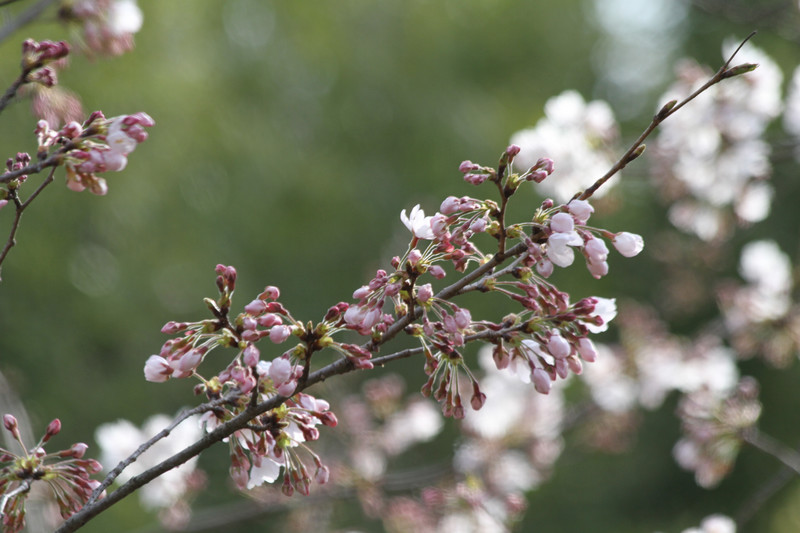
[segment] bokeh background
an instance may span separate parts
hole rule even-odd
[[[674,61],[686,55],[715,67],[720,65],[723,40],[761,30],[755,41],[789,73],[800,60],[800,15],[795,1],[569,0],[530,2],[515,0],[441,0],[302,2],[256,0],[139,2],[146,18],[133,52],[109,60],[75,56],[59,83],[80,95],[86,112],[101,108],[107,116],[146,111],[158,122],[122,173],[107,175],[110,192],[103,198],[63,188],[63,173],[24,216],[15,247],[3,266],[0,288],[0,369],[24,402],[38,433],[54,416],[63,420],[62,443],[91,440],[96,425],[123,417],[138,424],[155,412],[173,413],[195,402],[189,382],[146,383],[141,372],[145,359],[167,338],[158,331],[166,321],[204,319],[203,296],[214,296],[214,265],[233,264],[239,272],[237,292],[241,306],[268,284],[280,286],[283,301],[296,317],[318,320],[330,305],[345,299],[405,245],[407,235],[398,214],[418,203],[433,212],[445,196],[474,194],[456,169],[463,159],[493,163],[513,132],[537,123],[546,99],[571,88],[590,98],[608,99],[622,125],[622,138],[633,139],[653,114],[658,96],[673,78]],[[670,450],[680,433],[673,400],[657,413],[649,413],[634,445],[626,454],[608,455],[588,450],[571,438],[551,480],[529,495],[529,510],[519,531],[678,532],[714,512],[733,514],[779,466],[774,460],[749,450],[740,457],[735,473],[713,492],[697,488],[691,475],[675,466]],[[598,283],[581,268],[558,272],[556,281],[576,295],[614,296],[659,305],[663,275],[646,250],[633,261],[612,257],[611,274]],[[592,219],[600,226],[653,236],[667,225],[662,206],[646,179],[647,165],[637,162]],[[800,438],[796,364],[781,372],[751,363],[745,370],[762,380],[765,409],[762,427],[794,446]],[[797,253],[797,168],[787,163],[774,173],[777,201],[769,222],[744,230],[733,243],[773,234],[793,258]],[[743,531],[800,531],[800,483],[793,481],[764,506]],[[69,38],[50,12],[0,45],[0,72],[7,85],[17,74],[21,40]],[[29,101],[21,100],[3,113],[0,141],[6,155],[36,149]],[[83,531],[158,531],[155,517],[143,512],[133,497],[90,523]],[[199,464],[209,472],[209,489],[195,501],[197,508],[240,500],[226,479],[228,456],[221,446],[204,454]],[[382,530],[352,505],[335,520],[339,529]],[[673,313],[675,330],[687,333],[713,309],[695,309],[690,313]],[[280,531],[279,514],[228,529],[233,531]],[[408,376],[413,390],[423,381],[420,361],[403,361],[395,370]],[[454,433],[451,421],[446,438],[436,440],[436,456],[448,456]],[[5,234],[14,213],[0,210],[0,230]],[[736,255],[729,256],[719,274],[735,273]],[[541,201],[531,190],[520,211]],[[409,452],[408,462],[431,455],[422,449]],[[352,387],[358,377],[326,386]],[[11,6],[7,19],[25,6]]]

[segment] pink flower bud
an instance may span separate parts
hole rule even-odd
[[[464,174],[464,180],[471,184],[475,185],[479,185],[486,181],[488,177],[486,174],[470,174]]]
[[[246,366],[250,367],[254,367],[258,364],[260,357],[260,353],[257,347],[252,344],[248,344],[243,353],[243,361]]]
[[[52,420],[48,426],[46,430],[45,436],[44,440],[47,441],[51,437],[59,433],[61,429],[61,424],[60,420],[56,418],[56,419]]]
[[[479,166],[468,160],[464,160],[459,166],[459,171],[463,173],[466,173],[472,170],[479,168]]]
[[[284,383],[289,380],[292,374],[292,366],[288,358],[284,357],[280,357],[273,360],[270,366],[268,374],[275,384]]]
[[[283,325],[276,325],[271,328],[269,335],[270,340],[275,344],[279,344],[285,341],[291,334],[292,330],[289,326]]]
[[[589,262],[587,265],[589,271],[595,279],[599,279],[608,274],[609,268],[608,264],[605,260],[601,262]]]
[[[552,274],[554,270],[554,265],[548,258],[544,258],[536,264],[536,269],[539,274],[544,278],[548,278]]]
[[[267,308],[267,304],[263,300],[257,299],[251,302],[244,307],[245,312],[252,316],[257,316],[265,312]]]
[[[259,295],[259,299],[265,299],[278,300],[280,296],[280,292],[278,287],[272,286],[266,286],[263,292]]]
[[[607,247],[602,239],[592,238],[584,243],[584,251],[590,262],[599,263],[606,261],[608,255],[608,251]]]
[[[581,362],[577,357],[571,356],[566,359],[569,368],[574,374],[579,375],[582,373],[583,367]]]
[[[536,170],[529,173],[527,179],[529,181],[533,181],[536,183],[540,183],[544,181],[548,177],[548,173],[543,170]]]
[[[173,371],[166,359],[160,356],[152,355],[147,360],[144,369],[145,377],[147,381],[156,382],[164,382],[168,380]]]
[[[424,303],[428,302],[433,295],[433,291],[432,287],[430,283],[418,287],[418,294],[417,296],[420,303]]]
[[[360,300],[364,299],[365,298],[371,293],[371,289],[367,286],[365,285],[354,291],[353,296],[352,294],[353,299]]]
[[[444,269],[439,265],[432,265],[428,270],[428,271],[433,277],[437,279],[441,279],[445,277],[446,273]]]
[[[196,369],[202,361],[203,354],[200,350],[192,349],[185,354],[176,362],[173,361],[173,367],[181,373],[190,373]]]
[[[568,210],[583,224],[588,220],[590,216],[594,211],[594,209],[588,201],[575,199],[570,201],[567,205]]]
[[[75,443],[70,447],[69,452],[71,457],[79,459],[83,457],[88,448],[88,445],[84,443]]]
[[[621,232],[614,237],[612,243],[619,253],[625,257],[633,257],[639,254],[643,249],[644,245],[643,238],[639,235],[627,232]]]
[[[553,333],[548,340],[547,345],[548,351],[557,359],[561,359],[567,357],[571,350],[570,344],[560,335],[557,333]]]
[[[440,213],[438,213],[432,217],[430,223],[434,236],[441,239],[447,232],[449,226],[447,217]]]
[[[536,391],[542,394],[548,394],[550,390],[551,386],[551,381],[549,376],[543,369],[539,368],[535,368],[532,372],[532,379]]]
[[[584,337],[579,339],[578,344],[578,351],[580,355],[585,361],[590,363],[595,361],[597,356],[597,352],[595,347],[593,343],[589,338]]]
[[[324,484],[328,482],[330,474],[330,470],[324,465],[318,468],[315,474],[315,478],[316,482],[320,484]]]
[[[410,265],[413,266],[417,264],[421,258],[422,254],[419,250],[415,248],[409,252],[407,260]]]
[[[186,328],[186,324],[173,321],[171,321],[162,326],[161,332],[167,334],[173,334],[177,333]]]
[[[468,309],[460,308],[454,313],[454,317],[457,327],[461,330],[466,329],[471,323],[471,314]]]
[[[474,393],[471,399],[471,407],[476,411],[481,409],[485,403],[486,399],[486,395],[479,391]]]
[[[461,201],[459,198],[452,196],[448,196],[442,203],[440,207],[440,212],[445,215],[449,215],[459,211],[461,205]]]
[[[3,423],[5,428],[10,432],[15,433],[18,428],[18,424],[17,420],[13,415],[9,414],[5,414],[3,417]]]
[[[548,158],[540,158],[536,163],[533,168],[535,169],[544,171],[548,175],[552,173],[554,169],[554,163],[552,159]]]
[[[487,224],[487,220],[484,218],[479,218],[470,223],[469,229],[475,233],[481,233],[485,231]]]
[[[513,158],[514,157],[519,153],[521,149],[518,145],[512,144],[507,147],[505,152],[508,156]]]
[[[270,328],[273,326],[282,324],[282,320],[281,317],[273,313],[267,313],[257,318],[257,321],[259,325],[266,328]]]

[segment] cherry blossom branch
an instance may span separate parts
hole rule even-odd
[[[728,59],[708,81],[680,102],[673,100],[665,104],[654,116],[650,124],[611,168],[610,170],[583,192],[575,195],[574,199],[586,200],[590,197],[606,182],[644,152],[645,148],[644,142],[657,127],[662,122],[709,88],[725,79],[740,75],[755,69],[757,65],[747,63],[729,68],[730,63],[746,42],[756,34],[754,30],[740,44]]]
[[[270,427],[268,422],[260,422],[254,426],[251,422],[257,417],[283,405],[310,387],[333,376],[348,373],[368,366],[358,366],[351,357],[342,358],[314,372],[310,372],[310,358],[313,353],[331,344],[318,344],[323,340],[335,344],[330,338],[323,339],[324,333],[304,329],[300,323],[296,323],[298,335],[305,344],[301,346],[304,357],[297,356],[302,362],[302,377],[298,376],[293,390],[289,389],[286,395],[279,393],[260,403],[256,403],[258,396],[254,391],[250,397],[252,401],[240,406],[241,410],[226,421],[219,420],[217,426],[196,442],[153,467],[134,477],[103,499],[96,499],[103,488],[107,488],[125,467],[132,462],[154,443],[168,435],[188,414],[182,416],[161,433],[146,443],[130,457],[117,466],[83,508],[72,516],[58,529],[59,533],[75,531],[98,514],[164,473],[184,463],[199,454],[205,449],[243,429],[254,431],[263,430]],[[481,290],[485,281],[512,272],[515,262],[498,272],[494,272],[495,268],[510,258],[526,255],[534,244],[523,242],[506,249],[504,216],[506,200],[514,193],[517,183],[507,189],[502,188],[500,192],[503,205],[498,212],[492,207],[492,217],[498,219],[500,227],[498,251],[479,266],[436,294],[434,298],[438,301],[448,301],[456,296],[470,291]],[[698,95],[723,79],[752,70],[755,66],[746,64],[728,69],[732,56],[712,79],[680,103],[673,101],[664,106],[655,117],[649,127],[610,171],[587,190],[574,196],[579,200],[587,199],[614,174],[642,153],[644,149],[643,141],[660,123]],[[410,267],[405,273],[409,295],[403,300],[410,307],[380,334],[373,333],[373,338],[359,348],[371,355],[422,316],[424,309],[414,297],[415,281],[422,271],[415,272]],[[223,329],[229,332],[228,340],[246,352],[245,345],[250,346],[241,335],[242,327],[228,319],[228,312],[236,271],[229,267],[222,267],[218,284],[222,295],[220,308],[212,306],[216,320],[213,325],[215,332]],[[505,338],[526,330],[529,326],[526,322],[468,335],[463,338],[464,343],[480,340]],[[369,366],[382,366],[395,361],[428,351],[425,345],[372,359]],[[551,231],[565,234],[573,230],[571,222],[568,229],[534,225],[534,240],[544,243]],[[423,233],[424,213],[412,211],[414,239],[411,248],[415,246],[419,237],[431,239],[416,233],[416,229]],[[546,337],[541,337],[538,343],[550,343],[560,350],[567,342],[556,333],[548,333]],[[538,368],[533,369],[541,372],[536,390],[545,389],[542,380],[546,381],[546,389],[549,390],[550,378]],[[187,362],[187,368],[198,365],[204,352],[192,356],[197,358],[197,363]],[[495,176],[504,176],[506,169],[501,158],[501,164]],[[212,408],[206,404],[198,407],[196,412],[205,412]],[[273,302],[284,316],[289,317],[288,313],[277,302]],[[258,350],[254,362],[246,365],[255,373]],[[277,296],[270,296],[265,294],[258,302],[270,299],[277,300]],[[248,312],[251,321],[260,314],[256,311]],[[151,368],[151,377],[158,378],[158,369]],[[507,151],[505,156],[507,164],[514,155]],[[554,318],[545,313],[539,318],[543,320]],[[178,331],[186,327],[175,325]],[[565,228],[566,221],[558,225]],[[256,333],[253,326],[249,333]],[[538,381],[535,372],[534,382]],[[144,369],[147,376],[148,366]]]

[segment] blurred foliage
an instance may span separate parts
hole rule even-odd
[[[492,163],[504,148],[511,133],[537,122],[546,99],[570,87],[591,98],[599,75],[592,58],[600,36],[586,1],[530,2],[495,0],[285,2],[258,0],[140,2],[146,17],[134,51],[119,58],[91,60],[75,55],[59,83],[80,95],[87,112],[101,108],[107,116],[146,110],[157,122],[149,140],[137,149],[124,173],[107,175],[110,191],[105,199],[61,187],[63,173],[26,214],[0,284],[0,364],[41,428],[54,416],[63,419],[62,444],[88,439],[98,424],[124,417],[138,424],[154,412],[172,413],[194,401],[189,382],[146,383],[142,375],[143,361],[167,339],[158,330],[168,320],[194,320],[207,316],[201,297],[214,295],[214,264],[234,264],[239,271],[238,304],[243,306],[268,283],[281,287],[284,302],[297,318],[319,319],[330,305],[345,299],[407,243],[399,212],[418,203],[433,212],[445,196],[475,194],[456,170],[463,159]],[[715,511],[733,513],[765,473],[777,468],[769,459],[745,453],[735,475],[716,491],[702,491],[673,463],[670,450],[678,435],[678,423],[667,407],[648,418],[637,446],[626,456],[600,455],[573,443],[557,465],[555,478],[531,495],[528,518],[520,530],[616,532],[676,531]],[[597,216],[604,227],[635,230],[647,238],[665,226],[663,211],[644,182],[645,165],[633,166],[616,194],[600,203]],[[614,256],[609,277],[597,283],[581,268],[557,274],[573,294],[658,300],[658,277],[648,257],[625,261]],[[717,67],[721,42],[731,34],[741,38],[753,29],[744,22],[724,18],[710,9],[692,9],[683,25],[681,51]],[[7,155],[36,149],[29,104],[23,100],[4,112],[0,141]],[[70,38],[47,16],[0,45],[0,71],[8,84],[16,74],[21,40]],[[763,511],[748,531],[797,531],[797,482]],[[152,523],[131,498],[85,528],[86,532],[126,531]],[[199,502],[208,504],[239,499],[228,486],[226,453],[215,449],[201,459],[213,482]],[[765,410],[795,401],[797,370],[758,376],[778,383],[774,395],[765,382]],[[797,55],[797,42],[766,31],[756,39],[790,72]],[[789,230],[782,238],[790,254],[796,254],[797,215],[781,201],[783,186],[798,188],[777,175],[777,217],[786,217]],[[420,361],[404,361],[397,370],[409,376],[412,390],[423,382]],[[378,532],[378,524],[363,521],[356,506],[338,524]],[[633,138],[655,105],[655,92],[646,111],[630,119],[623,135]],[[794,410],[775,414],[774,427],[796,424]],[[531,191],[517,208],[523,214],[541,201]],[[273,517],[258,523],[258,531],[279,530]],[[356,382],[351,379],[325,385],[331,393]],[[8,228],[13,212],[0,210],[0,228]],[[446,444],[435,456],[450,454]],[[781,436],[797,439],[796,429]]]

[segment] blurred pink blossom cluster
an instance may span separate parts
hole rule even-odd
[[[135,0],[73,0],[64,3],[59,13],[59,18],[65,22],[78,24],[82,30],[82,39],[88,54],[109,55],[114,56],[122,54],[133,49],[134,45],[134,34],[140,30],[143,22],[143,14]]]
[[[696,481],[699,485],[707,488],[716,486],[731,470],[742,443],[742,433],[755,425],[761,413],[761,405],[758,399],[759,386],[753,378],[745,377],[740,380],[735,390],[730,395],[720,395],[708,389],[701,389],[682,398],[678,409],[684,435],[676,444],[673,450],[676,460],[681,467],[694,472]]]
[[[669,220],[678,228],[708,241],[724,237],[731,231],[731,207],[738,221],[749,223],[761,221],[769,214],[774,189],[767,181],[771,176],[770,146],[762,137],[767,127],[783,110],[781,96],[782,72],[773,60],[761,50],[749,44],[740,53],[750,62],[758,64],[758,68],[747,76],[739,76],[709,89],[704,97],[695,101],[691,112],[679,113],[661,126],[654,148],[654,182],[670,205]],[[665,102],[696,89],[708,79],[710,71],[687,59],[678,66],[678,80],[661,99]],[[724,55],[728,57],[735,47],[729,43],[724,46]]]
[[[729,336],[740,357],[746,358],[758,355],[776,367],[786,367],[796,356],[800,342],[800,308],[791,295],[794,288],[793,266],[788,256],[781,250],[776,242],[771,240],[752,241],[744,246],[741,252],[739,271],[746,284],[731,282],[723,284],[718,291],[720,307]]]

